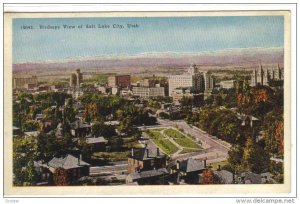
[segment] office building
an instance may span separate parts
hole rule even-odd
[[[161,96],[165,96],[165,92],[164,87],[157,86],[155,87],[133,87],[132,90],[134,96],[137,96],[145,98]]]
[[[37,76],[32,76],[30,77],[14,77],[13,80],[13,88],[17,89],[21,89],[25,88],[26,83],[27,84],[30,84],[30,86],[35,86],[35,88],[38,84]]]
[[[72,73],[70,79],[70,87],[76,88],[80,87],[80,83],[82,83],[83,77],[82,73],[80,73],[80,69],[77,69],[76,72]]]
[[[192,65],[194,66],[190,67],[187,73],[182,75],[173,75],[169,76],[169,81],[168,79],[169,85],[169,96],[172,96],[173,91],[177,88],[191,88],[196,92],[202,92],[213,89],[215,85],[215,81],[213,76],[210,73],[206,72],[199,72],[197,67],[195,66],[197,65]]]

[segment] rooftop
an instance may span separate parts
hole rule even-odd
[[[205,169],[204,161],[203,163],[202,161],[191,158],[188,158],[190,159],[180,161],[179,168],[179,170],[183,171],[189,173],[187,172],[191,172],[203,170]]]
[[[129,174],[128,177],[131,177],[132,180],[136,180],[145,178],[149,178],[157,176],[160,176],[168,173],[169,172],[165,169],[167,168],[161,168],[159,169],[146,171],[136,172]]]
[[[87,138],[86,141],[88,144],[102,143],[106,143],[109,141],[103,138],[105,137],[90,137],[92,138]]]
[[[87,163],[78,158],[74,157],[73,155],[67,154],[66,156],[57,158],[58,157],[54,157],[53,159],[48,162],[48,166],[53,168],[57,168],[70,169],[79,168],[83,166],[89,166],[91,165]]]
[[[225,184],[229,184],[233,183],[233,173],[230,172],[226,170],[221,170],[219,171],[214,171],[214,174],[218,176],[224,183]]]

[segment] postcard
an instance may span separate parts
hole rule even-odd
[[[4,17],[5,69],[5,97],[4,174],[6,195],[59,195],[97,195],[166,195],[232,193],[288,193],[291,187],[290,138],[290,13],[286,11],[234,11],[230,12],[109,12],[87,13],[6,13]]]

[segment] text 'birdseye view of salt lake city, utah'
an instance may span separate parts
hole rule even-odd
[[[132,17],[12,18],[12,118],[10,119],[12,128],[12,156],[12,171],[11,176],[12,186],[105,186],[128,185],[185,185],[244,184],[281,184],[285,183],[287,169],[284,169],[284,71],[288,69],[285,65],[284,28],[284,15],[261,15],[257,16],[186,16]]]

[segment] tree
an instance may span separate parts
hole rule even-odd
[[[270,160],[268,153],[267,153],[258,145],[254,142],[252,138],[248,138],[244,149],[242,164],[244,170],[251,171],[255,173],[261,173],[267,171],[268,171]]]
[[[202,174],[201,183],[202,184],[213,184],[214,182],[214,178],[212,169],[209,168],[209,169],[204,170]]]
[[[22,130],[25,131],[36,131],[39,127],[39,122],[32,120],[25,120],[22,125]]]
[[[50,159],[61,150],[60,145],[57,141],[57,139],[54,133],[51,134],[41,133],[37,136],[37,148],[38,158],[46,161],[49,159]]]
[[[106,125],[102,122],[98,121],[94,123],[92,127],[92,135],[94,136],[98,136],[96,137],[102,136],[107,138],[111,138],[112,136],[116,135],[116,132],[114,126],[108,125]]]
[[[65,120],[65,122],[71,123],[75,121],[75,111],[74,111],[72,99],[68,98],[70,99],[67,99],[67,100],[64,112],[64,116],[63,116]]]
[[[36,171],[35,170],[34,163],[32,159],[30,159],[24,171],[25,181],[23,181],[27,184],[25,185],[31,185],[29,186],[33,185],[37,182],[38,176]]]
[[[241,166],[243,158],[243,150],[242,146],[238,145],[234,145],[234,147],[233,145],[228,153],[228,161],[230,168],[234,170],[235,171],[237,171],[241,169]]]
[[[284,132],[283,113],[281,112],[277,112],[273,111],[269,113],[268,113],[264,120],[263,128],[264,134],[263,133],[265,143],[266,145],[265,149],[270,153],[274,155],[276,155],[283,156],[284,150]]]

